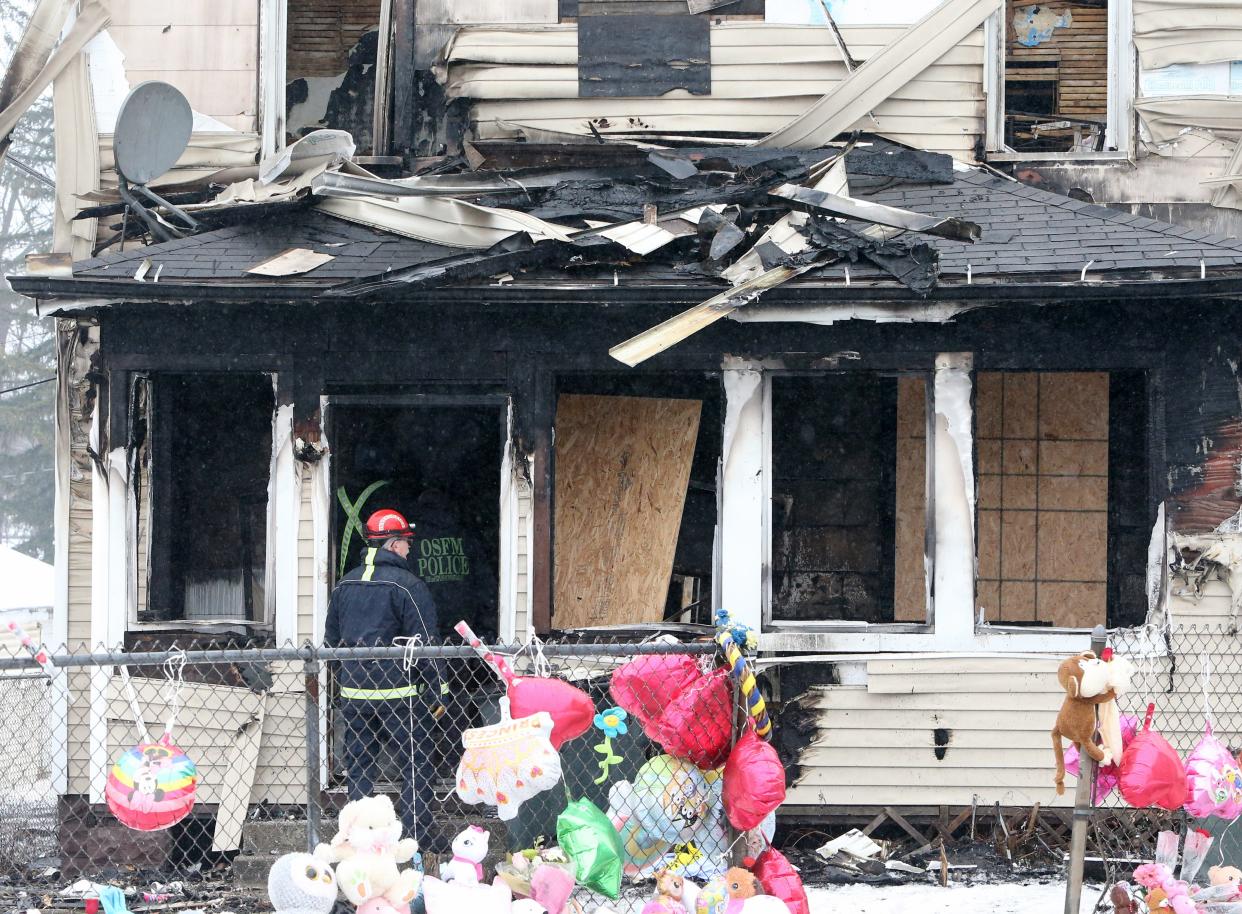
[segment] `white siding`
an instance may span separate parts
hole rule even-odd
[[[480,136],[487,138],[508,135],[508,124],[590,136],[592,124],[601,134],[623,133],[639,122],[644,132],[771,133],[805,111],[847,74],[839,52],[824,27],[747,22],[720,22],[711,26],[712,95],[694,96],[679,90],[657,98],[578,98],[577,27],[572,24],[521,28],[479,27],[462,29],[448,49],[444,74],[449,96],[473,99],[472,119]],[[947,152],[965,160],[984,129],[983,67],[985,43],[980,29],[881,104],[853,129],[870,130],[917,147]],[[853,56],[863,61],[899,36],[903,27],[843,27],[841,32]]]
[[[530,574],[532,557],[530,549],[531,543],[530,531],[533,512],[533,501],[530,483],[524,480],[518,479],[518,533],[515,558],[517,571],[517,583],[514,595],[515,624],[514,629],[515,639],[519,642],[524,642],[531,631],[530,614],[531,597],[530,586]]]
[[[304,472],[302,476],[300,519],[298,535],[298,587],[297,610],[297,643],[302,644],[314,640],[315,551],[315,537],[312,514],[312,495],[313,477],[311,472]]]
[[[809,697],[823,735],[800,757],[801,773],[786,801],[792,806],[966,806],[977,800],[980,805],[1020,806],[1052,803],[1053,767],[1050,732],[1063,697],[1055,676],[1060,657],[925,657],[876,659],[867,662],[867,686],[821,686]],[[949,732],[943,760],[935,756],[935,730]],[[1072,790],[1054,804],[1072,806]]]
[[[125,75],[130,86],[149,80],[167,81],[185,94],[193,109],[241,132],[256,131],[259,0],[177,0],[171,3],[160,0],[113,0],[107,31],[124,56]]]

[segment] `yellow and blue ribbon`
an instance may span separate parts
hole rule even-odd
[[[744,698],[749,716],[753,722],[757,736],[766,740],[770,737],[772,726],[765,702],[758,687],[753,671],[736,642],[728,626],[723,625],[718,627],[716,642],[723,652],[732,678],[737,682]]]

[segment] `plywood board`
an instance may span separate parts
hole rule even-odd
[[[565,395],[559,399],[556,421],[556,441],[554,626],[559,629],[662,620],[700,419],[701,401],[647,398]]]

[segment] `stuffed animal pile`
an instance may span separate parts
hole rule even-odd
[[[1179,835],[1173,832],[1162,832],[1158,837],[1155,861],[1138,866],[1133,873],[1133,885],[1123,881],[1111,887],[1109,895],[1114,914],[1240,914],[1242,910],[1242,892],[1238,891],[1242,878],[1242,870],[1232,866],[1213,866],[1208,869],[1207,885],[1200,885],[1198,877],[1213,840],[1207,833],[1200,830],[1192,830],[1187,834],[1178,867]]]
[[[340,812],[338,833],[329,844],[319,844],[314,855],[324,864],[336,864],[336,880],[344,897],[358,908],[379,896],[396,912],[405,912],[417,895],[422,877],[416,869],[399,869],[399,864],[411,862],[418,850],[415,840],[401,838],[402,826],[391,800],[385,796],[374,796],[350,802]],[[367,914],[382,914],[378,910]]]

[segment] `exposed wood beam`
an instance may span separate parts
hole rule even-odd
[[[389,0],[391,4],[391,30],[390,60],[392,111],[388,140],[391,153],[408,158],[415,154],[415,146],[417,95],[417,81],[415,67],[415,29],[417,0]]]

